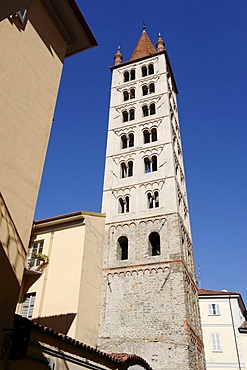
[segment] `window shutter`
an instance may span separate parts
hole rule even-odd
[[[212,315],[213,314],[212,309],[212,304],[208,304],[208,309],[209,315]]]
[[[220,315],[220,307],[218,303],[216,306],[216,311],[217,315]]]

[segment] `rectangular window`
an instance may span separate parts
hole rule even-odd
[[[211,303],[213,304],[209,304],[208,307],[209,316],[210,315],[220,315],[220,309],[219,304]]]
[[[34,306],[35,301],[36,293],[29,293],[24,296],[21,312],[21,314],[22,316],[27,318],[30,319],[32,318]]]
[[[41,260],[36,257],[38,254],[42,254],[43,252],[43,248],[44,240],[40,240],[32,243],[31,246],[28,251],[28,255],[27,260],[29,269],[30,268],[34,268],[39,266],[41,262]]]
[[[217,351],[221,352],[222,351],[221,346],[219,333],[211,333],[212,349],[213,352],[219,352]]]

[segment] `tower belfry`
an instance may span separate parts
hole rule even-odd
[[[102,210],[106,215],[103,289],[99,346],[109,352],[134,353],[144,358],[155,370],[168,369],[184,370],[204,368],[204,361],[193,257],[189,216],[176,96],[178,92],[166,49],[160,34],[155,49],[144,27],[141,36],[129,61],[123,63],[120,48],[115,56],[115,64],[112,68],[112,81],[107,146]]]

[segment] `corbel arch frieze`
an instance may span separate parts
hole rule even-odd
[[[136,80],[133,80],[129,82],[125,82],[124,85],[120,86],[115,86],[114,89],[115,89],[119,92],[122,93],[126,90],[129,90],[133,88],[135,89],[136,87],[136,82],[133,82]]]
[[[143,149],[140,153],[140,155],[142,159],[147,156],[157,155],[157,157],[160,153],[163,147],[162,145],[158,146],[154,147],[156,148],[151,148],[144,150]]]
[[[113,161],[118,165],[123,162],[131,160],[134,161],[135,157],[136,157],[136,153],[127,153],[124,155],[122,154],[118,156],[114,156],[114,157]]]
[[[122,187],[114,190],[115,194],[117,198],[121,196],[125,196],[129,195],[130,196],[132,192],[132,191],[136,189],[136,186],[131,186],[129,187]]]
[[[138,268],[139,269],[134,268],[133,270],[129,268],[130,269],[124,269],[119,271],[109,272],[106,276],[111,279],[123,277],[138,276],[148,275],[155,274],[164,274],[166,278],[166,276],[170,273],[170,267],[168,262],[167,266],[161,267],[160,265],[159,267],[157,266]]]
[[[155,119],[151,119],[151,118],[146,122],[142,122],[139,126],[141,130],[142,131],[147,128],[151,128],[154,127],[158,128],[162,121],[162,119],[161,118]]]
[[[113,131],[117,136],[121,137],[123,135],[128,135],[128,134],[133,132],[134,133],[136,129],[137,126],[136,125],[132,125],[132,126],[125,127],[120,129],[114,129]]]
[[[158,83],[156,82],[160,79],[160,75],[150,75],[150,77],[145,77],[145,80],[141,81],[140,82],[140,86],[141,88],[146,85],[149,85],[151,83],[155,83],[153,84]]]
[[[160,96],[155,96],[155,97],[151,95],[152,96],[148,97],[144,100],[142,100],[141,104],[141,108],[142,107],[146,105],[149,105],[153,103],[156,104],[158,104],[161,98],[162,98],[162,94],[158,95]]]
[[[131,101],[128,103],[121,104],[121,106],[115,107],[114,108],[117,113],[121,114],[123,111],[132,109],[136,110],[137,108],[137,103],[135,103],[132,101]]]
[[[152,191],[156,190],[160,191],[163,186],[164,182],[163,180],[159,181],[148,181],[144,183],[143,182],[140,186],[140,189],[144,190],[144,192],[146,192],[150,190],[151,191],[152,189]]]
[[[157,62],[158,61],[158,57],[155,57],[148,59],[148,61],[144,60],[146,61],[139,62],[140,69],[141,68],[145,66],[147,67],[149,64],[153,64]]]

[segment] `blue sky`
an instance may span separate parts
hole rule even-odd
[[[113,57],[119,44],[125,61],[129,59],[142,32],[142,19],[146,21],[147,33],[155,45],[160,31],[166,44],[179,90],[178,102],[183,149],[196,267],[200,266],[201,286],[208,289],[239,291],[247,304],[247,278],[246,274],[247,250],[246,244],[247,236],[247,209],[246,194],[247,172],[246,124],[247,88],[247,34],[246,29],[247,3],[243,0],[230,1],[226,0],[191,1],[175,0],[171,2],[158,1],[146,2],[140,0],[123,2],[94,0],[88,1],[76,0],[99,44],[98,47],[79,54],[66,60],[62,77],[55,115],[36,212],[35,219],[43,218],[79,210],[100,211],[102,192],[111,77],[109,66],[113,64]]]

